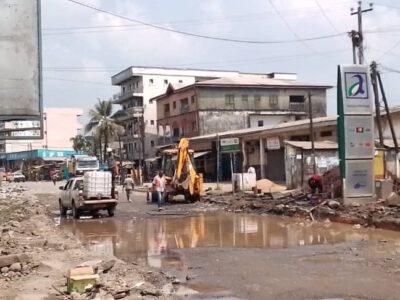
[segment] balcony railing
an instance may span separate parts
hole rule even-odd
[[[301,103],[294,102],[290,103],[289,104],[289,110],[294,111],[305,111],[306,108],[305,103]]]

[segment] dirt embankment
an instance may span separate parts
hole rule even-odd
[[[323,220],[329,219],[330,221],[349,224],[358,224],[365,227],[371,227],[394,230],[400,230],[400,206],[394,205],[384,201],[378,202],[372,202],[362,205],[355,203],[349,206],[342,206],[340,199],[327,200],[320,196],[316,196],[306,195],[300,192],[281,192],[267,193],[255,195],[250,193],[240,194],[224,193],[226,194],[210,193],[203,197],[202,201],[222,206],[226,211],[242,213],[241,212],[264,214],[269,214],[303,218],[314,220],[314,219]]]
[[[110,255],[92,253],[80,244],[72,234],[62,230],[52,218],[56,208],[55,193],[47,194],[26,190],[23,187],[11,184],[0,186],[0,299],[143,299],[170,299],[170,296],[163,291],[162,287],[173,280],[157,270],[153,270],[146,266],[139,266],[133,263],[128,263],[121,261]],[[85,262],[93,266],[98,272],[100,279],[97,285],[89,287],[85,293],[69,295],[66,292],[66,280],[65,275],[67,270]],[[104,273],[104,265],[112,266]]]

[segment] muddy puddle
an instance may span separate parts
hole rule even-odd
[[[213,215],[203,215],[192,217],[166,218],[137,218],[126,220],[113,218],[80,220],[64,220],[61,225],[64,230],[69,230],[92,251],[102,254],[115,256],[126,261],[133,261],[159,268],[170,268],[179,269],[183,267],[182,262],[179,257],[173,250],[187,248],[210,247],[271,248],[275,249],[323,244],[334,244],[352,241],[373,240],[378,242],[375,250],[384,252],[391,251],[400,252],[400,232],[374,229],[355,228],[354,226],[332,223],[316,223],[300,222],[294,219],[265,216],[220,213]]]

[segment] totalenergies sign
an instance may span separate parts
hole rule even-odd
[[[370,89],[369,75],[368,70],[363,66],[354,65],[350,66],[343,66],[342,73],[343,71],[342,82],[343,102],[344,114],[371,114],[373,109],[371,96]]]

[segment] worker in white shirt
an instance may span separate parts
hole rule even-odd
[[[165,184],[166,182],[165,175],[164,177],[163,171],[160,170],[153,180],[153,187],[157,193],[158,201],[158,208],[161,209],[161,207],[164,201]]]

